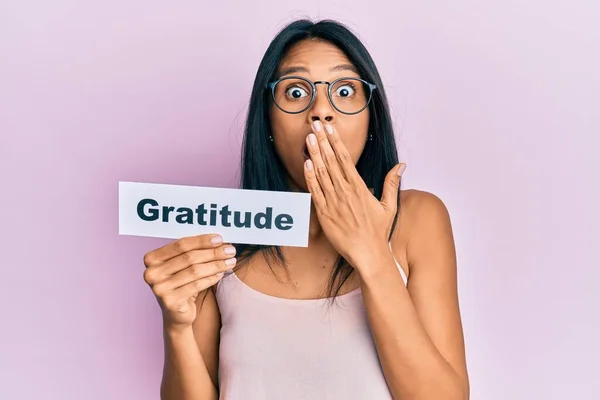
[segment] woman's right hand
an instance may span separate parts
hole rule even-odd
[[[214,285],[223,277],[223,273],[235,265],[235,247],[223,243],[220,235],[207,234],[182,238],[148,253],[144,257],[145,268],[144,279],[151,288],[158,300],[162,310],[165,324],[178,327],[191,326],[197,315],[196,299],[201,292]]]

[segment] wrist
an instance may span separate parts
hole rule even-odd
[[[184,336],[190,333],[193,333],[192,324],[180,324],[165,322],[163,328],[164,334],[171,338],[175,338],[179,337]]]
[[[391,269],[393,271],[392,267],[396,268],[394,258],[390,249],[386,246],[380,246],[376,251],[375,249],[362,257],[354,266],[360,277],[363,282],[366,283],[388,273]]]
[[[364,268],[368,268],[383,255],[390,252],[390,248],[385,242],[381,243],[381,240],[365,240],[351,245],[351,247],[343,256],[355,269],[359,270]]]

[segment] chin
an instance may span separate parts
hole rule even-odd
[[[296,192],[309,193],[308,187],[307,187],[305,182],[300,183],[302,184],[298,184],[294,183],[292,190]]]
[[[298,173],[300,174],[295,174],[295,176],[289,175],[288,176],[290,188],[291,191],[296,192],[302,192],[307,193],[309,192],[304,176],[304,171],[302,170]]]

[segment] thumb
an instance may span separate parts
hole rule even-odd
[[[401,177],[403,173],[406,168],[406,164],[401,163],[396,167],[391,169],[386,176],[382,192],[382,196],[381,203],[386,211],[395,211],[397,204],[397,199]]]

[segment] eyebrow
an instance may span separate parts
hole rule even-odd
[[[291,74],[300,72],[304,73],[308,73],[309,71],[307,68],[299,66],[292,66],[284,69],[280,72],[279,77],[285,76]],[[357,69],[351,64],[340,64],[330,69],[330,72],[346,71],[350,71],[358,74]]]

